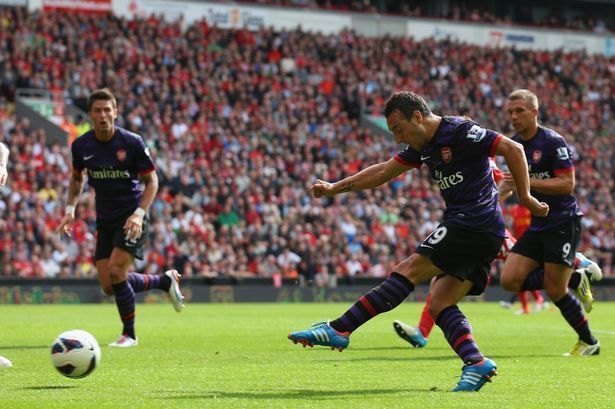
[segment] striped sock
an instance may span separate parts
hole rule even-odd
[[[580,302],[573,296],[567,293],[564,297],[553,303],[559,308],[562,315],[573,329],[576,331],[580,339],[588,344],[593,344],[597,341],[593,336],[589,327],[589,323],[584,313]]]
[[[473,338],[471,326],[468,320],[460,310],[457,305],[452,305],[442,310],[436,319],[436,323],[442,330],[448,342],[463,362],[469,365],[480,362],[484,358]]]
[[[170,287],[171,283],[171,279],[165,275],[158,275],[142,274],[134,272],[130,272],[128,275],[128,282],[133,289],[135,293],[146,291],[153,289],[159,289],[164,291],[168,291]]]
[[[432,317],[429,312],[429,307],[431,300],[431,293],[428,293],[427,299],[420,318],[419,326],[418,326],[424,338],[428,338],[433,327],[435,323]]]
[[[544,289],[544,268],[538,268],[533,270],[529,273],[521,287],[520,291],[525,291],[540,290]]]
[[[115,299],[119,314],[123,324],[123,330],[122,334],[127,335],[134,339],[136,339],[134,327],[136,298],[135,293],[130,285],[127,281],[126,281],[111,285],[115,294]]]
[[[414,289],[414,285],[404,276],[394,271],[384,282],[371,290],[362,297],[348,310],[339,318],[330,322],[330,326],[339,332],[353,332],[360,326],[375,316],[383,312],[389,311],[398,306]]]

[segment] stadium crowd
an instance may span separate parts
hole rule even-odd
[[[599,1],[592,5],[587,2],[580,8],[573,8],[572,4],[552,3],[543,1],[521,2],[513,7],[495,7],[494,2],[471,0],[446,0],[442,1],[424,0],[355,0],[351,1],[343,0],[241,0],[240,3],[247,3],[341,11],[350,11],[366,13],[380,13],[425,18],[433,18],[457,21],[475,22],[510,25],[510,24],[594,32],[598,34],[602,34],[615,32],[615,13],[607,11],[609,6]]]
[[[173,266],[186,276],[245,276],[301,278],[315,285],[330,285],[334,279],[349,280],[356,276],[383,276],[439,223],[442,202],[425,169],[409,172],[381,189],[344,195],[331,199],[311,199],[307,188],[315,177],[334,181],[369,164],[386,159],[400,149],[389,136],[359,127],[361,109],[380,115],[385,99],[396,89],[411,89],[429,98],[436,114],[465,114],[487,126],[511,134],[503,106],[509,91],[522,86],[536,91],[541,101],[541,122],[563,133],[575,151],[577,183],[576,193],[585,215],[582,251],[600,263],[606,276],[613,273],[615,245],[614,206],[615,58],[581,53],[539,52],[485,48],[446,41],[362,37],[350,31],[328,36],[301,32],[222,30],[199,22],[183,30],[180,24],[153,16],[137,22],[110,16],[82,16],[62,13],[30,14],[19,8],[0,8],[0,88],[0,118],[2,137],[11,149],[9,183],[0,192],[0,275],[24,277],[95,277],[92,259],[95,212],[92,192],[83,193],[71,240],[61,239],[54,231],[63,216],[71,157],[67,146],[47,145],[44,131],[15,116],[11,104],[16,87],[62,89],[68,98],[84,98],[95,89],[108,85],[118,97],[118,124],[143,135],[157,164],[161,188],[151,210],[152,223],[146,260],[135,268],[155,274]]]

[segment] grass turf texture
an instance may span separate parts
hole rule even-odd
[[[605,408],[614,406],[615,371],[615,303],[597,303],[589,317],[592,328],[601,341],[602,351],[599,356],[584,358],[563,358],[576,341],[576,336],[556,310],[521,317],[492,303],[463,303],[461,308],[471,320],[476,338],[483,353],[497,362],[499,375],[478,393],[450,393],[460,377],[461,364],[436,326],[425,349],[414,349],[396,336],[391,323],[395,318],[416,325],[422,304],[405,303],[394,311],[378,316],[359,329],[351,338],[350,348],[342,353],[324,347],[302,348],[286,339],[287,332],[306,328],[311,322],[337,316],[345,310],[347,304],[193,304],[177,315],[169,305],[137,305],[137,332],[140,344],[137,348],[115,349],[105,346],[118,337],[120,328],[115,305],[31,306],[0,306],[0,353],[13,361],[14,368],[0,368],[0,407],[4,409],[21,408],[239,408],[244,407],[377,408],[392,407],[451,408],[512,407],[535,408]],[[85,329],[96,337],[102,348],[102,363],[88,378],[77,380],[63,378],[50,364],[50,344],[58,333],[71,329]]]

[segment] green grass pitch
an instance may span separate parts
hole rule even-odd
[[[496,361],[499,374],[478,393],[451,393],[459,378],[461,363],[446,343],[439,329],[435,328],[425,349],[414,349],[397,337],[392,328],[392,320],[397,319],[416,325],[422,304],[405,303],[393,311],[376,317],[352,335],[350,348],[342,353],[324,347],[304,348],[285,339],[288,331],[304,329],[313,322],[340,315],[350,305],[344,304],[192,304],[179,315],[168,305],[137,305],[137,332],[140,344],[137,348],[113,349],[105,346],[119,335],[120,328],[115,305],[29,306],[0,306],[0,353],[13,361],[14,368],[0,368],[0,408],[258,408],[584,408],[615,408],[615,303],[597,303],[589,316],[591,326],[602,345],[601,355],[587,358],[568,358],[560,356],[574,345],[576,336],[556,310],[521,317],[492,303],[465,302],[460,306],[472,322],[475,337],[484,354]],[[96,337],[102,348],[102,363],[88,378],[77,380],[63,378],[50,364],[50,344],[58,333],[71,329],[85,329]]]

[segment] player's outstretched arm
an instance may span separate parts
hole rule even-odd
[[[84,169],[80,171],[73,168],[69,182],[67,204],[65,211],[65,214],[57,230],[58,234],[62,235],[63,233],[70,237],[70,231],[75,218],[75,209],[82,193],[85,181],[84,175],[86,170]]]
[[[520,203],[528,209],[535,216],[544,217],[548,214],[549,208],[547,204],[539,201],[530,194],[530,186],[528,166],[523,147],[519,144],[507,138],[501,138],[496,150],[496,154],[504,156],[508,167],[512,175]]]
[[[374,188],[383,184],[398,176],[410,168],[403,165],[393,158],[387,161],[372,165],[364,169],[353,175],[336,182],[332,183],[318,179],[311,187],[312,194],[316,199],[323,196],[330,197],[342,193]]]

